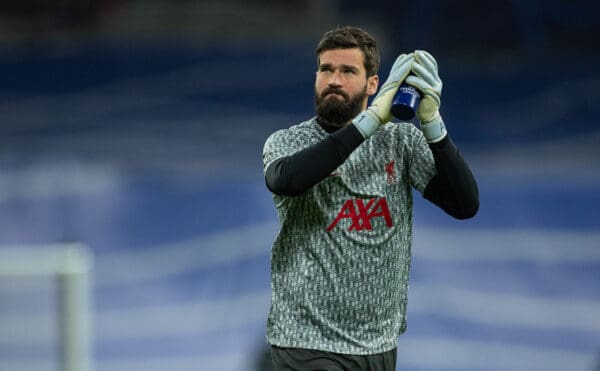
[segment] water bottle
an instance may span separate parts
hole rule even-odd
[[[393,100],[392,105],[391,112],[393,116],[400,120],[407,121],[412,119],[415,115],[421,98],[419,92],[413,87],[403,82],[400,86]]]

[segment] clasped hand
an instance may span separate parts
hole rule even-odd
[[[397,58],[392,66],[388,77],[379,90],[368,109],[357,116],[353,122],[365,137],[369,137],[381,126],[392,120],[391,106],[400,85],[404,82],[416,88],[421,94],[421,100],[416,114],[421,124],[421,128],[426,138],[430,143],[440,140],[447,134],[439,112],[441,101],[442,82],[439,76],[437,63],[431,54],[422,50],[417,50],[412,53],[402,54]]]

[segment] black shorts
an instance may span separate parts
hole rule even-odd
[[[272,362],[274,371],[394,371],[396,367],[397,349],[395,348],[387,352],[373,355],[349,355],[316,350],[295,348],[285,348],[272,346],[271,353]]]

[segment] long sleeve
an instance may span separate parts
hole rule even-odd
[[[274,194],[293,196],[301,194],[328,176],[347,159],[350,154],[355,149],[365,140],[355,126],[351,124],[329,135],[321,141],[289,156],[283,157],[270,164],[266,171],[265,176],[267,186]]]
[[[473,217],[477,212],[479,208],[479,196],[477,184],[470,169],[460,154],[457,147],[448,136],[438,143],[429,144],[434,157],[437,173],[428,183],[423,193],[424,197],[438,206],[450,215],[458,219],[465,219]]]

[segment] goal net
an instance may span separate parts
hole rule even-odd
[[[0,370],[23,371],[91,371],[90,300],[91,252],[85,245],[76,243],[33,246],[0,246]]]

